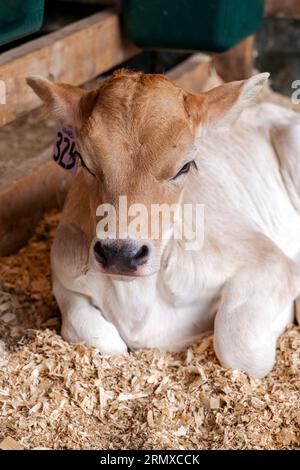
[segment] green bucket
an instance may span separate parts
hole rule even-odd
[[[0,0],[0,45],[13,41],[17,39],[33,33],[37,31],[41,28],[43,22],[44,8],[44,0]]]
[[[123,0],[123,7],[124,23],[127,34],[135,44],[142,48],[157,49],[174,49],[191,51],[196,50],[222,52],[227,50],[256,31],[262,22],[264,7],[264,0]]]

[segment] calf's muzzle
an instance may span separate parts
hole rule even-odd
[[[143,242],[128,240],[114,240],[109,239],[105,240],[99,240],[95,242],[93,249],[96,260],[107,273],[118,274],[132,274],[138,271],[138,270],[142,265],[146,264],[149,258],[150,250],[149,246]]]

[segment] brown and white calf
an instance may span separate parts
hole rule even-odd
[[[243,370],[255,377],[263,377],[274,365],[276,340],[293,318],[293,305],[300,292],[300,271],[297,265],[300,249],[300,121],[296,113],[269,103],[253,105],[252,101],[268,79],[268,74],[261,74],[244,81],[229,83],[202,94],[195,95],[182,90],[165,77],[122,70],[114,74],[95,90],[87,91],[69,85],[52,83],[42,78],[30,77],[27,82],[47,105],[57,121],[75,127],[77,143],[85,164],[75,178],[69,192],[52,251],[53,289],[62,314],[62,335],[67,341],[87,343],[105,354],[120,354],[130,349],[155,347],[169,351],[181,350],[214,325],[215,351],[221,363],[231,368]],[[96,237],[97,207],[105,202],[118,208],[119,196],[127,196],[128,205],[139,203],[149,208],[154,204],[204,204],[203,246],[197,250],[186,250],[183,241],[161,231],[159,240],[133,238],[109,240]]]

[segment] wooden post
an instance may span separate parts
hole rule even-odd
[[[266,0],[265,11],[266,16],[273,16],[282,18],[295,19],[300,19],[300,0]]]
[[[248,78],[252,75],[253,65],[253,46],[254,36],[250,36],[232,48],[228,51],[224,53],[214,55],[213,58],[214,65],[219,76],[226,82],[236,80],[240,80]]]

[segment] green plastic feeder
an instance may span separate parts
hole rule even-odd
[[[227,50],[256,31],[262,22],[264,7],[264,0],[123,0],[123,7],[124,23],[127,34],[136,45],[142,48],[159,49],[196,50],[222,52]]]
[[[0,45],[13,41],[17,39],[33,33],[37,31],[41,28],[43,22],[44,6],[44,0],[0,0]]]

